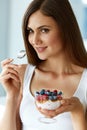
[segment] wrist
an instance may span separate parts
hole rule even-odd
[[[79,111],[81,112],[75,112],[77,113],[73,112],[71,113],[71,117],[74,129],[77,130],[86,130],[86,126],[85,113],[84,111]]]
[[[78,112],[74,113],[76,112],[71,112],[71,114],[72,120],[74,117],[74,120],[78,120],[77,119],[79,120],[83,118],[85,118],[85,114],[84,111],[79,111],[81,112]]]
[[[17,104],[18,100],[18,97],[14,95],[9,95],[7,94],[6,98],[6,102],[12,104]]]
[[[84,108],[82,104],[78,107],[80,108],[75,108],[75,109],[71,111],[71,115],[74,116],[79,116],[77,115],[82,116],[86,115],[85,114]]]

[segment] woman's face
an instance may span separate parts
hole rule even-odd
[[[45,60],[47,59],[56,56],[54,57],[58,56],[57,57],[62,53],[63,49],[62,40],[61,41],[60,31],[57,24],[53,18],[51,17],[47,17],[49,16],[43,15],[40,11],[36,11],[38,12],[33,13],[30,17],[28,21],[28,25],[27,28],[29,32],[28,38],[29,42],[35,50],[38,56],[41,60]]]

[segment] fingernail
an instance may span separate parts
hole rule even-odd
[[[65,102],[65,100],[61,100],[61,104],[64,104]]]
[[[8,58],[9,62],[10,61],[14,60],[12,58]]]

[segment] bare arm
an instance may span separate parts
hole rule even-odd
[[[86,112],[86,117],[85,115],[86,119],[86,130],[87,130],[87,109]]]
[[[6,100],[5,110],[3,114],[3,116],[0,122],[0,130],[21,130],[21,126],[20,119],[18,113],[18,109],[20,104],[19,99],[20,95],[22,91],[21,88],[22,90],[22,83],[21,81],[23,80],[23,76],[25,69],[25,67],[17,65],[11,64],[12,60],[10,59],[6,59],[8,60],[4,60],[2,63],[2,71],[0,75],[0,82],[3,86],[6,91],[7,95]],[[21,71],[21,75],[20,73]]]
[[[22,99],[22,93],[19,98],[19,101],[16,114],[16,126],[17,130],[22,130],[22,124],[19,113],[20,104]]]
[[[20,119],[19,112],[16,116],[16,126],[17,130],[22,130],[22,123]]]
[[[13,98],[11,99],[6,99],[6,103],[5,110],[3,114],[3,116],[0,122],[0,129],[3,130],[16,130],[16,103]]]
[[[84,113],[79,113],[79,116],[76,115],[78,114],[74,114],[71,116],[73,124],[74,130],[87,130],[86,122]]]
[[[21,130],[22,126],[19,115],[19,108],[20,102],[16,103],[18,102],[13,98],[15,97],[10,98],[10,100],[7,96],[6,100],[6,104],[5,109],[3,116],[3,117],[0,122],[0,130]]]

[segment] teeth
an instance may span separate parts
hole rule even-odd
[[[37,48],[37,49],[41,50],[47,48],[45,47],[41,47]]]
[[[39,50],[43,50],[45,48],[36,48]]]
[[[47,48],[45,47],[40,47],[36,48],[37,50],[37,51],[41,52],[45,50]]]

